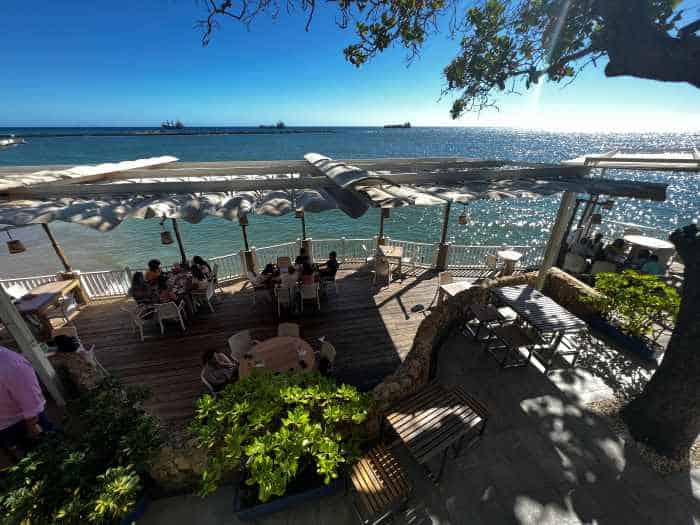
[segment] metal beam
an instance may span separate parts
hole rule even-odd
[[[66,272],[71,272],[73,271],[62,248],[58,243],[51,230],[47,223],[42,223],[42,226],[46,234],[50,241],[55,252],[62,264]]]
[[[181,257],[181,261],[183,266],[187,266],[187,259],[180,231],[178,222],[177,222],[176,218],[172,218],[171,220],[178,245]]]

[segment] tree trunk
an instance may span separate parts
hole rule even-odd
[[[700,433],[700,235],[695,224],[673,232],[671,239],[685,264],[683,291],[678,318],[662,363],[641,394],[623,409],[622,415],[635,439],[649,445],[663,455],[677,459],[684,459]]]

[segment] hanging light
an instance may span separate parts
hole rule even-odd
[[[6,232],[8,236],[7,246],[10,254],[17,254],[27,251],[21,240],[17,239],[12,239],[9,229]]]
[[[467,225],[469,221],[469,217],[467,211],[467,206],[465,205],[462,212],[459,216],[458,219],[458,223],[461,225]]]
[[[171,245],[174,241],[171,232],[167,230],[164,225],[166,218],[164,215],[160,223],[162,230],[160,234],[161,240],[162,245]]]
[[[243,215],[238,217],[238,221],[240,226],[248,226],[249,223],[248,222],[247,215]]]
[[[295,218],[299,219],[303,219],[304,217],[304,212],[303,208],[297,208],[295,211]]]

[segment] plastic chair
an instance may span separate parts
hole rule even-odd
[[[242,356],[252,348],[254,344],[254,342],[248,330],[242,330],[231,336],[228,340],[228,344],[230,352],[230,356],[240,362]]]
[[[137,305],[137,307],[133,310],[124,307],[120,307],[120,310],[128,314],[131,322],[133,333],[139,332],[140,339],[143,343],[144,337],[143,329],[146,319],[150,316],[154,314],[155,310],[152,306],[143,306]]]
[[[564,270],[570,273],[577,274],[582,274],[586,271],[588,264],[585,258],[580,255],[570,252],[566,254],[563,266]]]
[[[197,301],[201,301],[205,302],[208,306],[211,312],[214,312],[214,309],[212,305],[211,300],[215,294],[215,282],[211,279],[208,283],[206,290],[193,290],[191,293],[193,299]]]
[[[381,257],[376,259],[375,263],[375,267],[372,273],[372,285],[377,287],[377,283],[381,280],[386,280],[386,286],[388,286],[390,282],[391,278],[391,274],[390,265],[386,258]]]
[[[300,289],[301,301],[301,312],[303,312],[304,304],[305,301],[314,301],[317,309],[321,310],[320,309],[319,286],[318,282],[313,284],[302,285]]]
[[[160,326],[161,334],[164,334],[164,327],[163,320],[171,320],[178,321],[183,332],[187,330],[184,321],[185,314],[184,309],[184,303],[177,304],[172,301],[155,305],[156,315]]]
[[[277,336],[282,337],[286,336],[289,337],[300,337],[300,329],[298,324],[294,323],[280,323],[278,326]]]

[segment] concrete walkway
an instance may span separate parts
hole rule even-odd
[[[577,524],[582,523],[700,525],[700,470],[661,476],[648,467],[633,449],[611,431],[605,420],[585,409],[588,402],[609,397],[614,390],[630,393],[640,388],[651,372],[633,358],[619,353],[594,340],[588,344],[578,368],[545,376],[537,366],[503,370],[477,345],[460,335],[454,335],[442,349],[439,358],[438,378],[444,385],[460,385],[488,406],[492,414],[483,440],[475,448],[462,450],[458,457],[448,462],[439,488],[428,481],[423,472],[399,447],[397,452],[414,483],[414,495],[404,513],[393,518],[394,524]],[[232,510],[233,490],[229,487],[204,500],[192,495],[155,501],[141,523],[147,525],[212,524],[238,524]],[[320,524],[357,524],[348,499],[343,493],[269,517],[259,523],[267,525]]]

